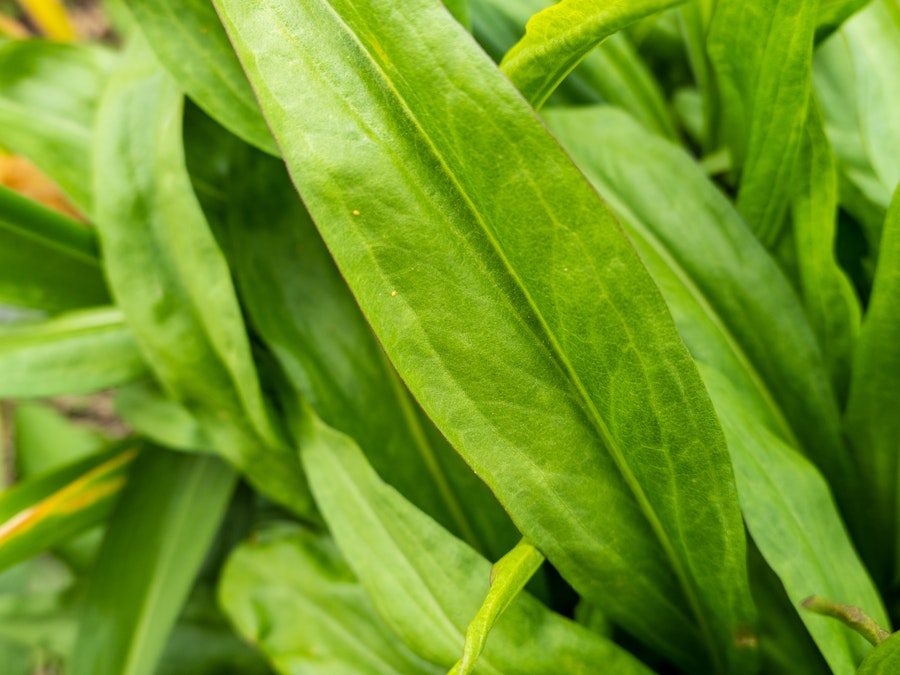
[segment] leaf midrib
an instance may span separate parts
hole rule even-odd
[[[588,418],[598,433],[656,536],[673,569],[705,639],[710,656],[716,663],[716,671],[722,671],[721,656],[716,648],[716,641],[694,587],[656,513],[625,458],[622,450],[612,435],[577,374],[526,287],[513,269],[502,248],[454,172],[449,167],[431,137],[425,130],[391,79],[363,42],[345,21],[329,0],[321,0],[339,25],[357,45],[388,88],[393,92],[400,106],[405,112],[465,204],[507,272],[523,295],[550,344],[551,349],[544,348],[550,359],[575,387]],[[590,532],[565,501],[557,495],[558,500],[586,532]],[[630,338],[630,327],[622,323]],[[514,316],[522,318],[513,306]],[[538,339],[537,343],[543,347],[542,341]],[[505,294],[504,299],[512,306]]]

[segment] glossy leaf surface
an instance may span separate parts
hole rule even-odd
[[[864,502],[866,515],[874,523],[872,539],[866,546],[874,573],[880,582],[886,584],[900,576],[900,553],[897,542],[900,511],[897,494],[900,447],[900,421],[896,412],[900,399],[900,315],[897,310],[900,299],[900,189],[889,208],[883,232],[881,251],[872,292],[855,354],[853,376],[846,414],[846,425],[856,456],[869,486]]]
[[[87,227],[24,197],[0,185],[0,303],[53,311],[103,304],[109,300],[97,255],[96,238]]]
[[[4,374],[0,381],[0,397],[43,397],[73,394],[89,393],[116,386],[144,377],[148,372],[142,356],[118,309],[107,307],[65,314],[45,320],[0,325],[0,370]]]
[[[134,467],[131,481],[111,520],[96,564],[92,572],[78,638],[69,671],[73,675],[138,675],[151,674],[222,518],[236,482],[236,474],[217,458],[166,452],[156,448],[148,448]]]
[[[127,0],[126,4],[134,15],[140,29],[160,60],[186,94],[211,116],[242,139],[271,154],[278,156],[278,150],[261,114],[256,100],[212,5],[208,0],[190,0],[174,3],[163,0]]]
[[[753,618],[744,575],[743,536],[727,453],[709,401],[655,286],[607,210],[513,88],[443,9],[429,0],[397,5],[380,1],[295,4],[274,0],[254,6],[223,0],[216,3],[309,210],[391,360],[430,417],[498,497],[520,529],[580,592],[603,603],[615,619],[674,659],[696,666],[697,654],[708,653],[714,669],[741,668],[731,634]],[[291,36],[291,40],[268,40],[273,30]],[[321,34],[336,36],[323,46]]]
[[[137,450],[129,448],[93,456],[45,475],[37,476],[0,493],[0,569],[5,569],[47,550],[105,520],[112,511],[127,480],[130,466],[137,454]]]
[[[340,548],[381,615],[401,639],[417,654],[448,669],[455,663],[462,649],[467,625],[477,613],[489,586],[491,564],[404,499],[398,492],[381,481],[352,440],[324,425],[307,410],[304,414],[301,453],[317,500]],[[525,593],[515,599],[495,626],[474,673],[544,673],[555,670],[571,673],[589,673],[601,669],[619,673],[646,673],[645,667],[618,646],[553,613]]]
[[[104,48],[69,45],[37,40],[9,41],[0,47],[0,70],[4,75],[0,82],[0,144],[28,158],[59,184],[78,207],[89,216],[92,210],[91,138],[97,102],[114,60],[114,55]]]
[[[528,22],[525,35],[504,57],[500,67],[537,110],[559,84],[597,45],[616,32],[641,19],[679,4],[684,0],[634,0],[630,2],[609,3],[602,0],[565,0],[534,15]]]
[[[330,538],[307,531],[285,526],[270,528],[236,550],[230,557],[222,575],[219,590],[220,602],[244,638],[257,645],[281,675],[323,675],[340,672],[380,675],[413,675],[446,672],[413,654],[401,643],[379,617],[362,587]]]

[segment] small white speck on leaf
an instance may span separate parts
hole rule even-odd
[[[391,296],[394,297],[398,296],[397,295],[397,291],[396,290],[392,290],[391,292]]]

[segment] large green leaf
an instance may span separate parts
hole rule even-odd
[[[748,3],[741,0],[719,0],[709,27],[707,46],[719,93],[720,117],[718,129],[719,142],[729,149],[741,176],[736,204],[761,241],[771,248],[777,242],[786,216],[790,191],[810,98],[812,53],[818,0],[768,0]]]
[[[261,114],[256,100],[212,5],[208,0],[190,0],[175,4],[162,0],[126,0],[126,4],[134,15],[140,30],[146,37],[159,59],[177,81],[184,92],[212,117],[238,136],[266,152],[278,156],[278,150]]]
[[[112,291],[145,358],[166,391],[198,418],[218,451],[247,474],[261,490],[299,513],[308,512],[308,493],[299,463],[275,426],[262,393],[238,301],[224,256],[216,243],[193,192],[184,163],[181,120],[183,99],[176,85],[160,67],[144,45],[136,40],[125,63],[112,79],[101,104],[95,150],[97,190],[96,218],[104,249],[104,260]]]
[[[816,41],[819,42],[827,38],[855,13],[867,5],[872,0],[820,0],[818,5],[817,16]]]
[[[115,506],[127,479],[130,467],[137,453],[134,448],[118,449],[92,456],[43,475],[22,482],[0,494],[0,569],[4,569],[43,552],[106,519]]]
[[[104,307],[70,313],[39,321],[19,322],[0,326],[0,370],[3,374],[0,384],[0,397],[42,397],[93,392],[116,386],[141,378],[147,374],[147,367],[119,309]]]
[[[236,483],[236,474],[218,458],[167,452],[157,448],[147,448],[133,468],[129,485],[112,518],[91,577],[76,646],[68,672],[74,675],[150,675],[220,523]]]
[[[220,603],[242,635],[259,648],[282,675],[328,675],[339,672],[379,675],[413,675],[446,672],[413,654],[396,637],[379,617],[365,592],[329,537],[288,526],[275,526],[262,531],[232,554],[222,574],[219,590]]]
[[[0,45],[0,71],[4,74],[0,82],[0,145],[28,158],[59,184],[78,207],[88,215],[92,210],[91,138],[98,98],[114,61],[113,52],[96,46],[78,46],[38,40],[18,40]]]
[[[655,286],[608,211],[520,96],[465,32],[432,0],[416,0],[400,6],[383,0],[296,3],[271,0],[254,5],[222,0],[216,3],[309,210],[358,301],[394,365],[430,417],[497,496],[518,526],[579,592],[598,601],[617,622],[688,668],[742,671],[754,658],[738,651],[732,635],[754,620],[745,575],[744,536],[724,441],[704,389]]]
[[[490,586],[491,564],[412,505],[401,494],[380,480],[352,439],[327,427],[306,408],[301,413],[301,454],[318,503],[344,555],[378,610],[400,638],[417,654],[448,669],[461,655],[468,623],[477,615]],[[525,593],[513,600],[494,628],[473,673],[497,674],[506,672],[524,675],[552,672],[579,673],[606,672],[644,674],[648,669],[617,645],[552,612]]]
[[[597,45],[614,33],[643,18],[677,5],[685,0],[633,0],[629,2],[609,3],[602,0],[564,0],[534,15],[528,22],[525,35],[504,57],[501,68],[537,110],[559,84]]]
[[[838,409],[830,399],[825,370],[802,311],[786,280],[731,207],[684,152],[648,133],[621,113],[599,109],[544,112],[548,123],[616,211],[668,301],[686,343],[703,367],[704,378],[724,426],[736,471],[745,521],[759,548],[795,603],[821,587],[861,605],[880,607],[879,599],[845,532],[825,481],[790,446],[803,438],[809,455],[829,467],[849,497],[859,497],[845,473],[852,470],[834,425]],[[861,657],[860,643],[838,626],[818,625],[819,617],[803,617],[830,663],[838,672],[852,672]],[[821,454],[827,446],[836,454],[830,457]],[[677,175],[678,193],[671,189]],[[810,426],[811,415],[820,421]]]
[[[511,547],[519,535],[486,486],[475,476],[421,411],[389,363],[298,197],[283,164],[241,145],[233,149],[231,171],[216,183],[228,185],[227,193],[220,193],[222,220],[218,231],[229,256],[251,322],[277,358],[294,388],[304,396],[327,423],[357,439],[377,471],[417,505],[483,553],[496,558]],[[210,146],[203,144],[195,151],[201,161],[210,156]]]
[[[816,340],[790,284],[729,203],[685,152],[647,132],[621,112],[600,108],[544,111],[548,124],[620,219],[667,300],[681,334],[697,361],[714,366],[744,395],[744,405],[783,440],[802,451],[821,467],[840,494],[855,495],[854,471],[841,438],[838,408]]]
[[[900,401],[900,314],[897,307],[900,302],[900,189],[897,190],[885,222],[881,250],[871,297],[854,357],[854,365],[846,415],[846,426],[854,451],[854,455],[862,470],[865,481],[864,507],[867,518],[874,524],[871,538],[860,544],[879,583],[887,585],[900,577],[900,550],[898,524],[900,520],[900,503],[898,499],[898,472],[900,468],[900,422],[897,412]]]
[[[660,86],[625,33],[620,31],[605,40],[584,59],[556,90],[549,100],[550,104],[557,98],[580,103],[601,101],[624,108],[652,129],[668,137],[676,138],[674,123]],[[471,6],[473,35],[497,62],[524,36],[526,22],[530,16],[548,7],[550,0],[475,0]]]
[[[108,302],[109,298],[97,256],[96,238],[93,232],[85,226],[22,196],[0,185],[0,303],[53,311],[82,307]]]

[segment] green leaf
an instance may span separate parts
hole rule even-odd
[[[147,375],[147,367],[131,333],[117,308],[104,307],[65,314],[41,321],[22,321],[0,326],[0,371],[4,372],[0,384],[0,397],[44,397],[71,394],[91,393],[139,379]]]
[[[217,230],[230,259],[243,301],[254,328],[276,356],[288,379],[328,424],[358,440],[376,470],[417,505],[487,556],[501,556],[520,536],[486,486],[475,476],[421,411],[386,358],[298,197],[283,164],[245,147],[235,147],[229,162],[232,170],[217,183],[229,186],[226,194],[220,193],[222,220]],[[201,161],[211,156],[210,146],[203,144],[194,151]]]
[[[559,83],[598,45],[611,35],[639,20],[679,4],[684,0],[634,0],[624,3],[611,3],[600,0],[563,0],[531,17],[527,25],[525,36],[508,52],[501,63],[501,68],[536,110],[540,108]]]
[[[840,401],[844,401],[849,384],[851,355],[859,328],[861,312],[859,300],[848,278],[838,264],[835,254],[835,244],[838,201],[837,171],[818,104],[812,100],[799,152],[794,191],[791,202],[792,232],[803,300],[831,374],[832,383]]]
[[[817,594],[862,607],[873,613],[878,621],[886,622],[887,616],[878,593],[850,540],[833,501],[827,484],[813,466],[760,425],[758,420],[746,410],[742,396],[713,369],[703,368],[702,372],[729,440],[744,517],[751,535],[769,565],[777,574],[794,606],[810,595]],[[870,647],[862,637],[837,622],[803,612],[799,615],[834,673],[851,675]]]
[[[851,497],[857,494],[856,473],[841,437],[838,407],[819,348],[804,311],[785,276],[748,229],[735,210],[684,151],[646,131],[619,111],[596,108],[542,113],[549,126],[615,212],[667,300],[679,331],[695,359],[718,370],[744,395],[743,406],[754,412],[760,422],[791,446],[800,450],[821,468],[838,494]]]
[[[721,116],[718,127],[719,142],[730,149],[735,165],[741,171],[737,202],[739,209],[758,238],[768,247],[773,247],[779,238],[785,218],[810,97],[812,52],[818,0],[770,0],[748,3],[741,0],[719,0],[709,28],[707,47],[717,83]]]
[[[580,593],[602,604],[613,619],[687,668],[742,671],[753,655],[738,654],[731,636],[754,618],[745,576],[744,539],[727,451],[705,391],[654,284],[604,205],[518,94],[471,39],[433,0],[397,4],[383,0],[296,3],[270,0],[249,8],[242,2],[219,0],[217,5],[310,212],[388,356],[426,412],[503,504],[518,527]],[[291,39],[271,41],[273,31]]]
[[[839,28],[848,18],[871,2],[871,0],[820,0],[817,12],[816,43],[823,41]]]
[[[626,34],[619,32],[611,36],[590,52],[559,86],[549,100],[551,105],[557,97],[577,103],[604,102],[626,109],[651,129],[671,138],[677,138],[673,119],[660,86]],[[474,36],[497,62],[523,36],[527,20],[534,14],[546,8],[550,4],[549,0],[476,0],[471,7]]]
[[[97,257],[96,236],[86,226],[38,204],[0,185],[0,303],[53,311],[82,307],[108,302],[109,298]]]
[[[176,85],[158,65],[147,47],[135,40],[123,66],[112,79],[101,104],[96,142],[97,222],[102,241],[107,275],[113,292],[147,362],[167,392],[199,419],[217,450],[242,470],[263,492],[302,515],[309,511],[308,493],[297,458],[285,444],[269,412],[251,354],[249,340],[225,258],[216,243],[193,192],[184,163],[181,120],[183,99]]]
[[[490,589],[484,602],[467,629],[462,659],[455,664],[451,672],[461,675],[468,675],[474,671],[478,659],[483,651],[490,631],[509,606],[519,595],[534,574],[544,562],[545,557],[524,538],[516,547],[491,567]]]
[[[402,495],[380,480],[352,439],[323,425],[307,407],[301,414],[301,454],[318,503],[340,547],[378,611],[404,643],[420,656],[449,669],[462,651],[467,624],[477,614],[490,585],[490,563],[404,499]],[[588,673],[600,670],[618,673],[647,673],[647,668],[617,645],[552,612],[525,593],[514,599],[492,632],[475,673]]]
[[[105,520],[113,509],[125,484],[131,464],[138,452],[133,448],[119,449],[90,457],[47,474],[41,475],[22,482],[0,494],[0,569],[4,569],[45,551]]]
[[[19,480],[36,476],[56,469],[99,452],[108,446],[110,440],[97,429],[74,421],[57,409],[43,403],[16,403],[13,413],[16,475]]]
[[[445,672],[413,654],[390,631],[377,614],[365,592],[330,538],[291,526],[282,525],[268,528],[234,551],[223,570],[219,588],[220,603],[242,635],[264,653],[279,673],[286,675],[323,675],[340,672],[380,675],[412,675]]]
[[[5,73],[0,83],[0,145],[28,158],[46,174],[56,181],[79,208],[87,215],[92,214],[91,139],[97,102],[115,59],[113,52],[96,46],[73,45],[37,40],[16,40],[0,45],[0,72]]]
[[[214,452],[214,446],[198,420],[183,406],[166,396],[154,382],[142,381],[125,386],[117,391],[115,399],[115,411],[118,416],[139,434],[169,449]]]
[[[860,666],[857,675],[890,675],[897,672],[900,667],[900,633],[896,633],[873,649]]]
[[[165,0],[126,0],[126,4],[134,15],[136,23],[161,62],[171,74],[185,93],[213,118],[242,139],[268,153],[279,157],[278,149],[259,110],[256,100],[212,5],[208,0],[190,0],[174,4]]]
[[[835,596],[877,607],[879,599],[845,532],[826,485],[814,468],[795,454],[801,438],[809,455],[829,468],[847,495],[855,494],[846,474],[852,470],[834,423],[838,415],[814,339],[799,304],[784,277],[729,204],[682,150],[650,134],[620,112],[597,110],[545,111],[544,118],[618,215],[666,297],[682,336],[698,362],[728,439],[745,521],[759,548],[796,603],[823,586],[832,589]],[[803,617],[833,668],[851,673],[860,657],[859,645],[840,632],[840,627],[815,625],[816,618]]]
[[[77,642],[68,672],[73,675],[150,675],[220,523],[236,483],[236,473],[216,458],[166,452],[156,448],[148,448],[135,465],[130,483],[112,518],[97,561],[92,572]]]
[[[900,576],[900,529],[900,504],[897,499],[900,444],[900,422],[896,412],[900,403],[900,317],[897,310],[900,299],[900,188],[888,211],[884,227],[881,250],[871,297],[857,345],[845,421],[856,460],[861,468],[865,480],[864,511],[872,526],[870,538],[860,544],[877,580],[886,586]]]

